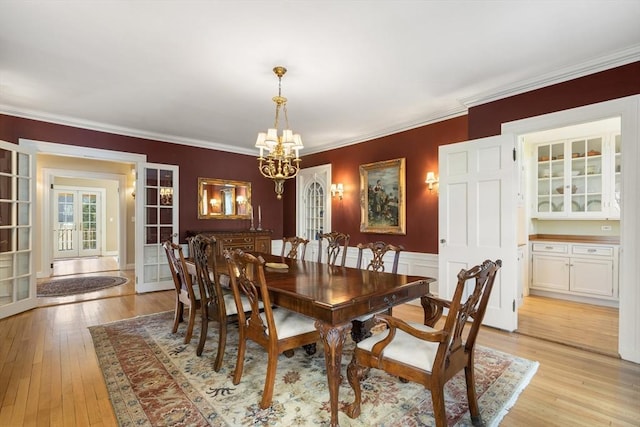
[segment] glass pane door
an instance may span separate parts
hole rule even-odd
[[[136,201],[137,217],[141,226],[136,229],[139,237],[138,241],[142,243],[136,252],[136,262],[137,292],[145,292],[173,288],[173,283],[166,256],[162,247],[162,243],[169,239],[178,244],[178,166],[147,163],[138,173],[139,187],[136,192],[138,196]]]
[[[0,141],[0,319],[35,307],[36,303],[35,276],[33,272],[32,247],[32,215],[35,190],[35,168],[33,155],[23,148],[16,145]]]

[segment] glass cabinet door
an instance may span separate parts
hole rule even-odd
[[[570,165],[571,175],[571,182],[566,190],[571,190],[571,208],[569,212],[578,213],[591,212],[595,212],[599,213],[603,211],[603,139],[600,137],[597,138],[574,140],[570,142],[571,154],[571,161]]]
[[[619,218],[620,207],[621,159],[620,149],[621,145],[620,136],[607,135],[543,143],[536,146],[535,151],[534,168],[536,188],[535,195],[534,217],[541,218],[607,218],[612,219]]]
[[[565,142],[545,144],[537,146],[537,212],[541,214],[556,212],[562,212],[564,209],[564,203],[565,169],[564,162]]]

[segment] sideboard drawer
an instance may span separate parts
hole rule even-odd
[[[552,243],[532,243],[532,250],[535,252],[559,253],[563,253],[564,254],[568,253],[568,244]]]
[[[572,245],[572,253],[580,255],[592,255],[612,257],[614,252],[613,247],[608,246],[604,246]]]
[[[271,253],[271,230],[250,231],[246,231],[188,231],[187,236],[194,236],[198,234],[203,234],[215,237],[218,243],[218,250],[219,256],[223,254],[224,249],[241,249],[248,252],[262,252]]]

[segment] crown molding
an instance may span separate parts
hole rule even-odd
[[[527,92],[582,77],[592,74],[632,63],[640,60],[640,44],[626,49],[618,51],[608,55],[573,66],[564,68],[529,80],[521,81],[515,84],[501,87],[460,100],[462,104],[469,108]]]
[[[144,131],[136,129],[116,126],[108,124],[74,118],[66,116],[56,115],[33,110],[19,109],[9,106],[0,104],[0,114],[4,114],[18,117],[85,129],[150,140],[211,149],[238,154],[256,155],[253,150],[208,141]]]

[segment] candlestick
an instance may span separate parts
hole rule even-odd
[[[259,204],[258,211],[258,225],[257,230],[262,230],[261,223],[261,207]]]
[[[253,209],[251,205],[249,205],[250,219],[251,222],[250,227],[250,231],[254,231],[255,230],[254,225],[254,218]]]

